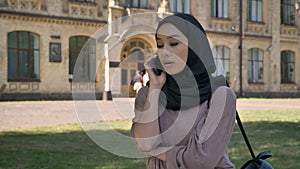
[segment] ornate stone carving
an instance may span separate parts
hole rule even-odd
[[[72,16],[76,16],[76,17],[80,16],[86,18],[96,18],[97,16],[97,6],[92,4],[82,3],[70,3],[69,6],[69,15]]]
[[[263,34],[268,34],[269,32],[268,33],[268,28],[266,24],[252,23],[248,23],[247,32],[254,34],[265,35]]]
[[[222,19],[212,19],[210,24],[209,25],[213,30],[218,31],[229,31],[231,32],[236,30],[234,25],[230,20]],[[234,26],[234,30],[233,28]]]
[[[41,8],[41,4],[39,0],[8,0],[8,7],[11,9],[17,9],[24,10],[39,11]]]
[[[296,37],[299,36],[299,31],[297,27],[295,26],[281,25],[280,32],[281,35],[286,36]]]
[[[297,92],[298,89],[297,84],[290,83],[292,84],[281,84],[280,87],[280,91],[285,92],[289,92],[293,91]]]
[[[249,86],[250,91],[265,91],[265,85],[262,83],[250,83]]]

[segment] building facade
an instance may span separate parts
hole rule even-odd
[[[111,99],[111,95],[122,96],[134,96],[134,92],[130,85],[130,81],[138,70],[143,69],[143,63],[146,58],[155,54],[156,43],[154,37],[156,25],[164,16],[174,13],[190,13],[198,19],[205,29],[213,51],[217,66],[224,69],[215,73],[224,75],[237,95],[243,97],[300,97],[300,17],[299,2],[295,0],[214,0],[208,1],[188,0],[49,0],[0,0],[0,32],[1,36],[0,65],[0,83],[6,85],[0,100],[57,99],[72,99],[73,92],[93,92],[97,99]]]

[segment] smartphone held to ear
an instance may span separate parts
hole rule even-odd
[[[157,55],[154,59],[153,64],[153,68],[154,66],[153,71],[157,76],[160,76],[163,71],[163,68],[159,59]]]
[[[153,68],[153,72],[158,76],[160,76],[163,71],[164,70]]]

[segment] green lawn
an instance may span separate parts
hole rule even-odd
[[[79,125],[61,125],[63,126],[37,128],[33,129],[6,131],[0,131],[0,169],[22,168],[31,169],[97,169],[116,169],[121,168],[136,169],[140,169],[144,168],[144,159],[131,159],[114,155],[102,149],[93,142],[86,134]],[[277,169],[300,169],[300,110],[280,110],[276,111],[264,110],[262,111],[241,111],[240,115],[245,127],[246,131],[253,146],[256,154],[265,150],[271,150],[274,156],[267,160]],[[246,146],[240,133],[238,126],[236,126],[232,138],[229,149],[229,155],[238,168],[246,161],[251,158]],[[122,133],[129,134],[130,121],[116,121],[109,123],[115,128]]]
[[[300,169],[300,137],[299,133],[300,129],[300,110],[267,110],[261,111],[256,110],[254,111],[244,111],[240,112],[241,120],[243,121],[245,129],[253,148],[256,155],[261,152],[265,150],[271,150],[273,157],[267,159],[272,165],[276,169]],[[236,125],[230,145],[229,153],[232,160],[237,166],[241,166],[243,162],[244,162],[251,158],[250,154],[244,141],[237,125]]]

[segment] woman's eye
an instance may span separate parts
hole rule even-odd
[[[158,48],[163,48],[163,45],[158,44],[157,47]]]
[[[174,42],[169,44],[171,45],[169,46],[172,46],[173,47],[178,45],[178,42]]]

